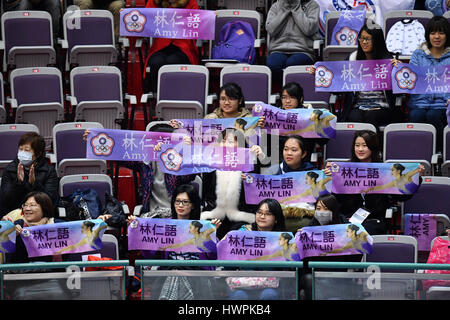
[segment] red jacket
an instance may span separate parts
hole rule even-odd
[[[153,38],[153,43],[146,60],[145,67],[146,68],[150,57],[156,52],[157,52],[172,44],[180,48],[183,53],[188,57],[191,64],[198,64],[199,57],[198,54],[198,50],[195,40],[179,39],[155,38]],[[189,0],[184,9],[199,9],[196,0]],[[157,8],[153,0],[148,0],[146,7],[149,8]]]

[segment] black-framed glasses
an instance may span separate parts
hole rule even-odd
[[[372,40],[374,39],[370,38],[359,37],[358,39],[359,41],[364,43],[365,42],[372,42]]]
[[[263,212],[259,210],[257,212],[256,210],[256,215],[263,216],[269,216],[267,217],[272,216],[274,215],[270,212]]]
[[[189,205],[191,202],[188,200],[177,200],[179,199],[175,200],[174,204],[180,206],[180,205],[185,206]]]

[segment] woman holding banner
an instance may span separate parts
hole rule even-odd
[[[389,223],[386,219],[386,210],[398,204],[399,202],[408,200],[412,195],[369,194],[368,194],[363,193],[357,194],[334,194],[338,200],[342,213],[348,220],[360,207],[371,214],[367,217],[362,224],[370,235],[387,234],[389,227]],[[351,150],[351,162],[360,162],[373,163],[382,162],[380,147],[378,137],[375,132],[368,130],[361,130],[355,132],[353,139]],[[333,163],[327,163],[324,171],[326,175],[331,175],[330,167]],[[420,165],[420,176],[424,171],[424,167]],[[419,178],[419,186],[421,182],[421,178]]]
[[[428,23],[425,29],[425,37],[426,41],[417,49],[413,53],[409,63],[413,65],[426,67],[431,66],[436,67],[441,66],[450,65],[450,24],[447,19],[441,16],[434,16]],[[437,151],[442,151],[443,139],[443,130],[447,123],[446,118],[446,108],[448,108],[448,102],[450,98],[450,93],[448,90],[438,94],[411,94],[408,102],[409,114],[409,121],[417,123],[428,123],[432,125],[436,128],[436,145]],[[448,77],[448,75],[433,75],[436,77]],[[431,74],[430,78],[434,77]]]
[[[396,112],[395,105],[395,101],[396,97],[393,95],[392,90],[383,90],[385,91],[353,92],[347,92],[344,96],[344,109],[339,121],[348,122],[360,122],[373,124],[377,129],[390,123],[402,120]],[[358,47],[357,51],[352,53],[349,58],[350,61],[361,60],[368,60],[391,59],[394,66],[398,61],[393,59],[393,55],[387,49],[382,29],[375,22],[368,20],[361,29],[358,36]]]

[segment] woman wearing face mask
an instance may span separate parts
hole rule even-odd
[[[343,216],[340,213],[340,206],[337,199],[334,195],[328,194],[319,197],[316,202],[314,216],[307,227],[312,227],[328,225],[341,224],[346,223]],[[332,256],[328,257],[320,256],[308,257],[303,259],[304,267],[301,271],[300,282],[300,287],[304,294],[306,300],[312,300],[312,283],[311,270],[308,266],[309,261],[330,261],[353,262],[360,262],[362,258],[362,255],[343,255],[341,256]],[[301,232],[301,228],[297,231]],[[343,271],[342,270],[335,270],[337,271]]]
[[[1,182],[1,206],[0,210],[1,217],[11,211],[19,208],[23,202],[24,196],[30,192],[35,191],[45,192],[51,199],[55,206],[59,200],[58,191],[58,179],[54,166],[49,165],[45,156],[45,141],[38,133],[30,132],[23,135],[20,139],[18,145],[18,155],[4,170]]]

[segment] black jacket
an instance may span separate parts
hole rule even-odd
[[[47,193],[55,206],[59,202],[58,187],[59,183],[56,171],[54,167],[48,163],[46,158],[42,158],[38,160],[35,166],[35,182],[32,186],[29,182],[29,171],[25,170],[24,182],[19,182],[17,178],[17,168],[20,161],[16,158],[5,168],[1,182],[1,200],[0,215],[2,216],[13,210],[20,208],[24,197],[30,192],[35,191],[39,191]]]

